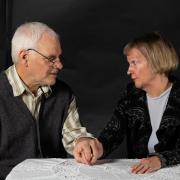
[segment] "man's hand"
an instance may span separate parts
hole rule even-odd
[[[83,138],[79,138],[76,143],[73,154],[74,154],[74,156],[77,161],[78,162],[86,164],[91,165],[96,163],[97,159],[101,157],[103,153],[103,148],[101,143],[96,139],[85,137],[81,137]]]
[[[149,173],[157,170],[161,168],[161,162],[158,156],[154,156],[150,157],[141,159],[141,161],[137,164],[136,164],[133,166],[132,167],[131,172],[136,174],[140,174]]]

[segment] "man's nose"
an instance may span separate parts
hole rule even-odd
[[[61,61],[57,61],[54,63],[54,67],[58,69],[59,70],[61,70],[63,67],[63,65]]]

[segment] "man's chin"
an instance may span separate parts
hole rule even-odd
[[[49,79],[51,80],[47,81],[46,85],[49,86],[51,86],[55,84],[56,82],[56,78],[52,78],[54,79]]]
[[[50,85],[50,86],[55,84],[56,83],[56,79],[52,81],[51,81],[49,85]]]

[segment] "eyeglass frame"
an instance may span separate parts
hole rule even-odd
[[[49,62],[54,64],[56,62],[61,62],[59,61],[64,60],[64,58],[61,54],[59,57],[49,57],[36,50],[32,48],[30,48],[25,51],[31,51],[29,50],[36,52],[37,53],[49,61]],[[59,58],[59,60],[55,60],[58,58]]]

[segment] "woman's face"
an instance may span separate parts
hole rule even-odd
[[[129,64],[128,72],[127,73],[132,77],[130,78],[134,81],[136,88],[142,89],[146,91],[146,93],[148,89],[151,88],[152,84],[153,84],[153,80],[156,78],[157,74],[153,72],[152,68],[151,67],[148,63],[147,60],[140,51],[136,48],[131,48],[133,49],[130,49],[127,55],[127,60]]]

